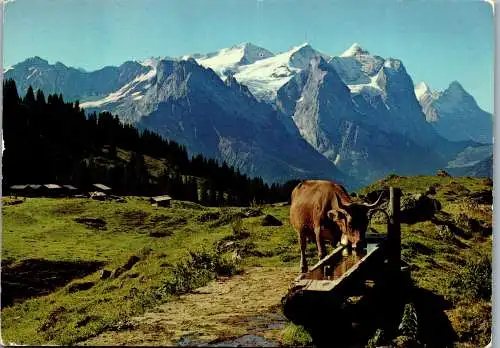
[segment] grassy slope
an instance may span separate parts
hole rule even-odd
[[[171,276],[171,265],[188,256],[187,250],[211,249],[215,241],[232,234],[231,225],[209,228],[210,223],[200,223],[196,221],[196,216],[205,213],[193,204],[187,204],[187,209],[177,207],[183,202],[174,203],[174,207],[169,209],[152,207],[144,198],[127,198],[127,203],[101,202],[85,199],[61,199],[29,198],[22,204],[3,207],[3,262],[15,265],[26,259],[43,259],[55,261],[102,261],[107,263],[106,269],[113,269],[125,263],[131,255],[142,254],[141,250],[152,249],[151,253],[127,273],[140,273],[137,278],[128,278],[126,274],[116,279],[101,281],[90,290],[71,293],[66,292],[70,284],[86,281],[97,281],[99,276],[97,272],[81,280],[77,280],[47,296],[32,299],[2,310],[2,337],[5,342],[30,343],[71,343],[83,339],[112,326],[133,314],[138,314],[155,304],[150,290],[160,286],[167,277]],[[288,233],[286,228],[273,227],[254,229],[259,217],[245,220],[260,249],[267,250]],[[106,221],[106,230],[91,229],[73,220],[79,217],[101,218]],[[250,258],[249,264],[280,264],[276,256],[263,260]],[[40,329],[51,317],[52,312],[52,318],[57,317],[53,329],[45,330]],[[159,238],[150,237],[149,232],[170,232],[171,236]],[[276,215],[284,219],[287,213],[285,208],[280,208]],[[61,315],[54,314],[61,305],[65,309]],[[129,297],[132,288],[138,289],[137,295]],[[295,240],[291,239],[289,248],[295,250]],[[89,322],[84,325],[80,323],[85,319]]]
[[[97,272],[81,280],[75,280],[66,286],[46,296],[30,299],[2,310],[2,338],[4,342],[29,343],[74,343],[115,327],[130,316],[140,314],[160,303],[153,296],[154,290],[172,275],[172,264],[186,258],[188,249],[213,248],[213,242],[233,234],[231,225],[210,228],[210,223],[198,223],[195,218],[206,211],[193,206],[185,209],[176,204],[170,209],[151,207],[143,198],[129,198],[126,203],[100,202],[84,199],[27,199],[25,203],[3,207],[3,240],[2,257],[16,264],[27,258],[74,261],[78,260],[107,262],[107,270],[123,264],[131,254],[146,255],[142,250],[153,249],[133,269],[116,279],[99,281]],[[432,222],[422,222],[410,226],[403,225],[403,258],[415,266],[412,275],[417,285],[449,299],[454,304],[446,313],[461,342],[474,344],[489,341],[488,330],[491,326],[491,302],[472,299],[449,286],[451,280],[462,268],[464,262],[479,253],[491,254],[491,237],[484,237],[474,234],[468,239],[459,238],[463,245],[441,240]],[[289,207],[266,207],[263,212],[272,214],[285,224],[280,227],[263,227],[259,224],[262,217],[244,219],[241,229],[249,232],[249,237],[239,241],[248,251],[243,261],[244,267],[259,266],[298,266],[298,249],[295,234],[288,222]],[[367,191],[385,184],[399,186],[405,191],[422,192],[433,182],[450,186],[453,180],[473,191],[486,189],[480,179],[424,177],[414,177],[405,179],[394,178],[387,182],[379,182],[361,191]],[[464,204],[454,195],[451,200],[446,200],[444,185],[436,196],[443,204],[443,211],[450,213],[452,217],[460,212],[491,222],[491,213],[477,208],[464,210]],[[94,230],[74,221],[78,217],[103,218],[107,224],[106,230]],[[67,286],[81,281],[97,281],[95,286],[88,290],[68,293]],[[151,231],[172,233],[169,237],[155,238],[148,236]],[[314,246],[309,244],[309,256],[315,257]],[[138,273],[138,277],[130,278],[128,274]]]
[[[466,267],[467,262],[473,262],[484,256],[488,257],[491,263],[492,251],[492,236],[485,236],[467,231],[464,236],[454,235],[452,239],[446,238],[439,234],[437,227],[430,220],[409,225],[402,224],[402,258],[412,266],[412,278],[417,287],[428,290],[450,302],[449,307],[445,312],[457,336],[458,345],[469,347],[484,346],[490,341],[491,319],[491,301],[472,297],[465,289],[452,286],[452,282]],[[416,177],[395,177],[377,182],[361,190],[362,194],[386,186],[400,187],[405,192],[425,192],[431,184],[440,184],[435,196],[442,204],[441,212],[435,215],[442,221],[456,221],[459,214],[464,214],[468,217],[476,219],[491,226],[492,220],[491,206],[470,204],[469,200],[465,197],[467,190],[474,192],[492,189],[485,184],[485,179],[461,177],[433,177],[420,176]]]
[[[132,269],[140,275],[134,279],[125,277],[101,282],[89,290],[69,294],[65,289],[61,289],[47,296],[31,300],[2,310],[2,332],[4,341],[31,343],[48,342],[69,343],[93,334],[107,326],[111,326],[118,320],[142,311],[154,301],[148,292],[152,288],[159,286],[169,274],[168,268],[161,264],[171,264],[186,256],[187,249],[198,249],[227,233],[223,228],[205,231],[193,221],[199,210],[176,208],[168,210],[155,209],[143,199],[133,198],[124,203],[100,202],[84,199],[29,199],[23,204],[4,207],[3,259],[11,260],[15,263],[26,258],[37,258],[72,261],[81,260],[92,261],[96,260],[108,263],[107,269],[112,269],[125,263],[129,256],[151,248],[152,252]],[[107,230],[94,230],[74,221],[74,217],[91,217],[104,219],[107,223]],[[54,310],[61,306],[65,308],[64,313],[58,318],[53,329],[46,331],[39,329]],[[169,231],[173,233],[170,237],[154,238],[149,236],[149,231]],[[94,281],[98,279],[98,273],[87,276],[84,281]],[[139,289],[137,295],[126,298],[133,288]],[[87,325],[76,324],[87,317],[91,317]],[[151,222],[158,219],[168,222]],[[21,315],[22,321],[15,320]]]

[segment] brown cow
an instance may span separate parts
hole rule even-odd
[[[308,268],[305,253],[307,239],[315,241],[320,259],[326,256],[324,241],[329,239],[334,247],[339,241],[344,245],[351,243],[354,248],[364,246],[365,235],[369,220],[368,215],[369,210],[377,206],[380,202],[382,195],[373,204],[353,202],[344,187],[329,181],[319,180],[308,180],[302,182],[295,187],[291,196],[290,221],[297,232],[301,251],[301,259],[300,264],[302,273],[307,272]]]

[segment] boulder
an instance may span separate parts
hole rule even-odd
[[[437,192],[437,190],[441,185],[437,183],[434,183],[429,186],[425,193],[427,195],[435,195]]]
[[[260,216],[263,214],[261,209],[259,208],[246,208],[242,210],[243,216],[247,218],[251,217],[255,217]]]
[[[271,215],[266,215],[262,220],[261,225],[264,226],[282,226],[283,224],[282,222],[273,216]]]
[[[438,169],[436,173],[437,176],[442,177],[450,177],[451,175],[449,173],[442,169]]]
[[[139,260],[140,262],[140,258],[135,255],[132,255],[129,259],[126,264],[122,266],[125,270],[130,270]]]
[[[477,204],[493,204],[492,190],[481,190],[483,191],[474,192],[469,194],[468,197],[470,200]]]
[[[412,194],[414,195],[403,196],[401,202],[401,206],[400,221],[403,223],[407,223],[412,224],[421,221],[425,221],[429,220],[433,217],[435,213],[441,209],[441,203],[436,199],[429,197],[424,194]]]

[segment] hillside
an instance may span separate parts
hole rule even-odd
[[[287,322],[281,313],[279,301],[298,272],[299,252],[295,234],[288,221],[289,207],[281,204],[250,208],[209,208],[183,201],[174,201],[172,208],[154,208],[142,197],[131,197],[123,203],[85,199],[3,198],[2,339],[6,342],[29,344],[112,344],[140,345],[200,344],[204,342],[244,342],[248,345],[297,344],[307,342],[307,334]],[[459,347],[484,346],[491,338],[491,257],[492,253],[491,182],[477,178],[439,177],[401,177],[393,175],[361,190],[357,194],[366,194],[390,185],[400,187],[407,198],[410,193],[424,193],[432,186],[429,196],[439,200],[443,207],[432,216],[420,217],[420,221],[402,225],[402,259],[410,265],[414,286],[413,297],[419,320],[419,339],[422,343],[453,342]],[[282,222],[283,226],[263,226],[264,214],[270,214]],[[383,232],[383,221],[376,217],[372,224],[373,228]],[[308,247],[309,257],[316,258],[313,244]],[[104,280],[102,269],[114,271]],[[192,321],[193,309],[202,320]],[[210,305],[200,306],[201,301]]]
[[[41,184],[46,183],[71,184],[85,191],[93,183],[99,182],[112,187],[115,193],[127,195],[148,195],[153,196],[168,193],[174,198],[200,202],[207,205],[247,205],[254,201],[260,203],[286,199],[281,195],[284,185],[264,183],[261,177],[249,177],[243,174],[235,167],[198,154],[188,155],[186,147],[147,130],[141,130],[120,122],[118,117],[106,112],[85,115],[78,102],[65,102],[61,95],[50,95],[46,98],[41,89],[35,94],[31,87],[23,98],[18,95],[14,80],[6,80],[4,84],[3,94],[4,110],[5,151],[3,155],[3,188],[6,193],[11,185],[33,183]]]

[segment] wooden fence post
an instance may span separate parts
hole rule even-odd
[[[400,272],[401,262],[401,229],[399,216],[400,214],[400,204],[401,190],[398,188],[390,187],[390,217],[388,227],[388,242],[389,246],[388,255],[388,260],[390,267],[396,274]]]

